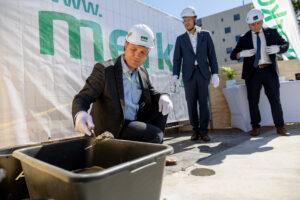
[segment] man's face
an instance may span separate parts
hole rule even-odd
[[[183,19],[183,23],[187,31],[189,31],[193,30],[194,26],[195,25],[197,21],[196,17],[184,17]]]
[[[146,47],[125,42],[124,47],[124,59],[128,67],[131,71],[135,69],[143,64],[149,52],[149,49]]]
[[[250,29],[254,32],[259,32],[262,27],[263,21],[261,20],[250,24],[248,24]]]

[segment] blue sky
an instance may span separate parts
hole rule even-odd
[[[227,10],[237,7],[242,6],[244,1],[244,4],[252,3],[252,0],[139,0],[153,7],[173,15],[177,17],[180,17],[181,10],[188,6],[193,6],[196,10],[198,18],[204,17],[221,12]]]

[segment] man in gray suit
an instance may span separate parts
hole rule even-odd
[[[91,135],[90,129],[94,128],[96,134],[100,134],[105,131],[111,132],[115,138],[146,142],[159,143],[163,143],[163,134],[168,114],[173,107],[171,100],[167,94],[162,94],[155,90],[151,84],[147,70],[142,66],[150,50],[154,45],[155,41],[153,32],[149,27],[143,24],[134,25],[129,31],[124,46],[124,54],[115,59],[112,59],[105,62],[96,64],[91,74],[87,79],[83,89],[75,96],[72,106],[72,113],[75,124],[75,129],[87,135]],[[92,103],[91,115],[86,112]]]
[[[212,73],[212,83],[215,88],[219,86],[218,67],[213,41],[208,31],[200,30],[200,27],[195,26],[197,18],[194,8],[188,7],[182,11],[181,16],[183,19],[183,23],[187,31],[183,34],[177,37],[173,59],[173,79],[172,84],[178,87],[180,71],[182,66],[182,77],[184,85],[190,122],[193,127],[193,133],[190,140],[199,140],[199,135],[204,142],[210,141],[210,137],[208,135],[209,109],[208,103],[209,89],[209,84],[211,75]],[[199,103],[199,113],[198,112],[197,103]],[[200,125],[199,122],[199,114],[200,112]]]

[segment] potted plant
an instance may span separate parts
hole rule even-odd
[[[236,70],[230,67],[222,67],[222,73],[224,76],[225,74],[228,80],[226,80],[226,88],[230,88],[235,86],[236,84],[236,80],[234,80],[234,78],[236,74]]]

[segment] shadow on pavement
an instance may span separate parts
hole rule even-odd
[[[216,153],[212,154],[209,156],[204,158],[200,158],[197,162],[198,164],[205,165],[214,165],[222,163],[224,159],[225,159],[227,155],[249,155],[255,153],[269,151],[273,149],[273,147],[268,146],[264,146],[266,145],[272,140],[278,136],[268,136],[266,137],[262,135],[261,137],[251,138],[248,140],[243,142],[243,144],[239,147],[238,147],[233,150],[230,148],[238,145],[240,145],[239,144],[229,147],[226,149],[222,151],[217,151],[219,152],[217,153],[222,152],[216,156],[215,157]],[[217,146],[215,147],[203,146],[199,146],[200,153],[201,152],[206,152],[204,151],[211,152],[217,152],[213,149],[215,148],[220,149],[220,145],[221,147],[224,143],[219,143],[221,144]],[[210,158],[213,156],[212,160]]]
[[[190,139],[191,133],[185,133],[168,135],[165,139],[164,143],[170,145],[174,148],[174,154],[169,156],[176,159],[177,159],[177,166],[166,167],[167,173],[171,173],[179,171],[192,165],[196,163],[203,165],[212,165],[221,164],[225,160],[227,155],[249,155],[255,153],[264,152],[272,150],[274,148],[271,146],[266,146],[270,141],[278,137],[283,137],[276,134],[276,129],[271,126],[267,127],[263,127],[260,136],[256,137],[252,137],[247,133],[241,131],[237,129],[223,129],[210,131],[209,134],[212,140],[210,142],[206,143],[200,140],[196,141],[191,141]],[[288,126],[287,129],[291,132],[292,136],[300,135],[300,126]],[[233,147],[237,147],[233,149]]]

